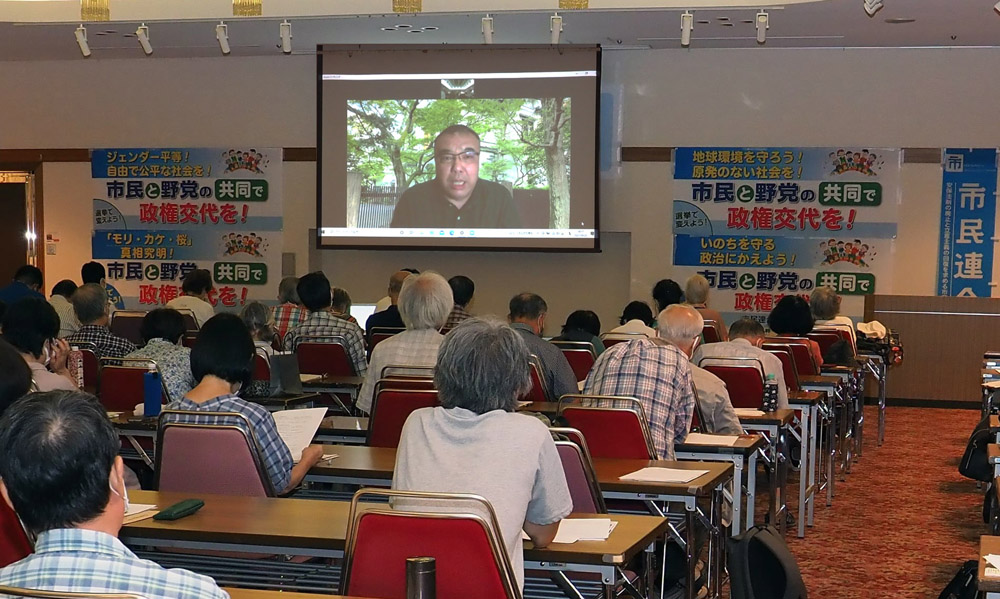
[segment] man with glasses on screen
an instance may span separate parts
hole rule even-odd
[[[452,125],[441,132],[434,140],[435,179],[412,186],[404,192],[395,208],[390,227],[395,228],[446,228],[457,229],[498,228],[521,229],[521,222],[509,191],[498,183],[479,179],[480,137],[475,131],[464,125]]]

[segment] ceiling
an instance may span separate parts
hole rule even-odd
[[[993,0],[884,0],[886,7],[870,19],[863,10],[862,0],[829,0],[770,8],[766,48],[971,47],[1000,47],[1000,15],[993,10]],[[317,44],[423,43],[482,43],[481,20],[485,13],[448,13],[434,13],[291,18],[293,54],[314,54]],[[608,49],[680,48],[680,9],[564,11],[563,43],[600,44]],[[148,22],[154,55],[147,57],[141,52],[134,34],[139,22],[87,23],[89,43],[93,53],[89,60],[116,59],[144,59],[221,56],[215,37],[215,21]],[[74,38],[75,23],[0,23],[0,60],[83,60]],[[694,9],[695,22],[690,51],[711,48],[757,48],[753,21],[756,8],[710,9]],[[228,19],[232,56],[279,55],[279,18]],[[496,44],[549,43],[549,12],[493,12]]]

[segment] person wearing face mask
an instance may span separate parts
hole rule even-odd
[[[166,569],[151,561],[140,559],[117,539],[128,505],[124,465],[118,453],[121,441],[96,397],[77,391],[58,391],[32,394],[11,406],[0,420],[0,489],[4,501],[13,508],[30,534],[37,536],[33,554],[0,570],[0,585],[55,591],[87,593],[129,594],[152,599],[228,599],[228,595],[211,578],[180,569]]]
[[[296,465],[287,446],[278,434],[274,419],[265,408],[242,399],[236,395],[251,379],[255,347],[249,331],[239,316],[229,313],[220,313],[207,321],[200,330],[190,354],[191,371],[198,383],[181,399],[168,404],[165,409],[209,413],[204,416],[167,416],[178,421],[206,424],[217,421],[210,412],[235,412],[245,415],[260,446],[262,460],[275,489],[281,494],[291,492],[301,481],[310,468],[322,458],[322,447],[316,445],[305,448],[299,461]]]
[[[11,305],[4,314],[2,323],[3,339],[15,347],[31,370],[31,377],[36,389],[40,391],[65,390],[76,390],[77,386],[67,366],[70,347],[66,341],[58,338],[60,323],[59,317],[54,308],[42,298],[26,298]]]

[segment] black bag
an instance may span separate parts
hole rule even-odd
[[[940,594],[938,599],[977,599],[977,584],[978,564],[978,560],[969,560],[962,565],[956,574]]]
[[[807,592],[796,561],[784,540],[774,527],[769,525],[759,525],[738,536],[727,538],[729,571],[730,575],[731,599],[807,599]]]
[[[968,441],[959,465],[959,472],[964,476],[971,479],[984,482],[989,482],[993,480],[993,470],[988,461],[987,448],[991,441],[989,430],[989,417],[982,420],[974,429]]]

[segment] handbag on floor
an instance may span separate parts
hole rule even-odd
[[[988,463],[987,446],[992,442],[989,430],[989,417],[982,420],[974,429],[968,441],[959,465],[960,474],[971,479],[983,482],[991,482],[993,478],[993,467]]]
[[[757,525],[741,535],[727,539],[728,558],[731,592],[731,599],[807,599],[807,592],[797,563],[780,534],[772,525]]]
[[[940,594],[938,599],[976,599],[977,595],[978,560],[969,560],[962,565],[957,573]]]

